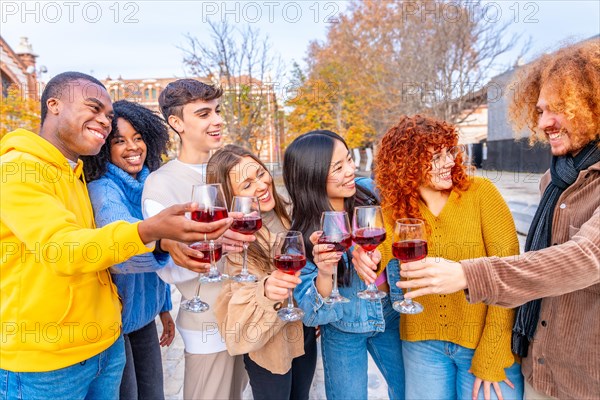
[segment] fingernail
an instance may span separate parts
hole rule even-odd
[[[327,244],[326,248],[328,249],[326,250],[333,250],[335,247],[335,245],[331,244]]]

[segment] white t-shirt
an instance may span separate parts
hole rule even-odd
[[[226,345],[217,328],[208,328],[198,331],[185,329],[179,326],[176,326],[183,340],[186,352],[193,354],[212,354],[226,350]],[[176,284],[199,278],[199,274],[179,266],[174,263],[172,259],[169,259],[168,263],[162,268],[156,272],[163,281],[170,284]],[[166,208],[158,202],[151,199],[145,199],[142,206],[144,218],[148,218],[156,215]],[[206,164],[191,164],[183,163],[178,160],[173,160],[190,168],[204,176],[206,172]],[[187,311],[177,311],[181,313]]]

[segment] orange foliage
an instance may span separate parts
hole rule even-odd
[[[11,86],[8,90],[8,96],[0,98],[0,138],[2,138],[5,134],[18,128],[26,129],[38,133],[40,125],[40,105],[38,101],[27,97],[15,86]]]

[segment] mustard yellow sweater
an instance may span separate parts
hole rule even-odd
[[[424,311],[417,315],[401,315],[401,339],[408,341],[438,340],[451,342],[475,350],[471,368],[474,375],[485,380],[500,381],[506,378],[504,369],[512,365],[515,359],[510,349],[511,334],[514,318],[514,310],[481,304],[468,304],[463,290],[449,295],[432,295],[422,296],[418,300],[424,307]],[[420,211],[430,230],[428,241],[428,257],[441,257],[456,261],[487,256],[507,256],[519,254],[519,247],[513,218],[505,202],[493,184],[487,179],[476,177],[467,191],[461,193],[451,192],[448,201],[438,216],[433,215],[424,203],[420,202]],[[387,240],[380,248],[385,266],[392,257],[391,250],[394,225],[390,213],[386,214]]]

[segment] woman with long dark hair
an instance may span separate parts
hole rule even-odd
[[[304,327],[301,321],[285,322],[277,316],[277,308],[287,297],[288,289],[293,289],[300,281],[297,276],[287,274],[275,268],[271,254],[277,232],[288,231],[291,223],[288,213],[289,203],[277,193],[272,176],[258,157],[240,146],[227,145],[212,156],[207,166],[207,183],[221,183],[227,204],[231,204],[234,196],[255,196],[259,202],[263,226],[255,235],[257,240],[249,244],[248,252],[248,271],[258,277],[258,281],[238,283],[231,280],[225,284],[215,304],[215,313],[228,350],[231,355],[243,354],[245,367],[249,377],[254,399],[288,399],[307,400],[316,365],[316,351],[315,328]],[[242,264],[239,253],[227,255],[230,276],[240,272]]]
[[[113,103],[114,115],[111,131],[98,155],[83,157],[85,177],[89,182],[88,188],[95,215],[96,225],[100,227],[118,220],[124,220],[133,223],[142,220],[141,197],[144,183],[149,173],[159,167],[169,138],[167,129],[160,117],[141,105],[123,100]],[[125,399],[164,399],[162,362],[160,347],[170,345],[174,338],[175,326],[169,311],[172,307],[169,286],[160,279],[155,271],[163,267],[168,259],[168,255],[160,251],[160,240],[154,252],[134,257],[123,263],[111,267],[111,274],[122,301],[122,330],[125,341],[126,363],[120,388],[120,398]],[[163,333],[159,340],[154,319],[159,315],[163,326]]]
[[[367,287],[353,267],[350,250],[342,253],[327,250],[327,245],[316,245],[319,235],[321,213],[328,211],[346,211],[351,219],[355,206],[379,204],[372,179],[356,179],[355,166],[348,148],[342,137],[331,131],[319,130],[307,133],[295,139],[285,151],[283,173],[285,185],[293,204],[292,229],[302,232],[307,246],[307,264],[301,274],[302,283],[295,288],[295,297],[305,314],[304,323],[309,326],[320,326],[322,334],[322,352],[325,376],[326,395],[328,399],[368,398],[367,372],[369,352],[387,381],[390,399],[404,399],[404,374],[399,337],[399,316],[390,305],[400,291],[386,283],[398,281],[398,269],[386,271],[377,283],[380,290],[389,292],[390,296],[372,301],[360,299],[356,294]],[[332,277],[336,269],[341,294],[350,301],[329,304],[326,300],[331,294],[333,285]]]

